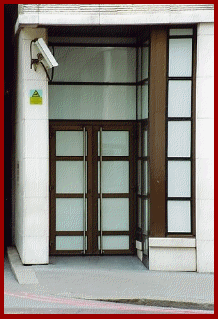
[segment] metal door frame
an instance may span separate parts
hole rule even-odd
[[[50,193],[50,237],[49,241],[50,255],[80,255],[85,253],[85,255],[98,255],[103,254],[107,255],[122,254],[131,255],[136,253],[135,243],[136,235],[136,216],[137,212],[136,195],[137,188],[136,187],[136,150],[137,146],[136,139],[136,121],[101,121],[95,120],[91,121],[59,120],[49,120],[49,141],[50,166],[49,179],[50,183],[49,187]],[[129,231],[98,231],[98,199],[100,196],[98,193],[98,169],[97,169],[100,158],[98,155],[98,132],[101,128],[104,130],[129,131],[129,156],[121,157],[129,161],[129,194],[105,194],[102,195],[103,198],[121,198],[129,197]],[[57,158],[55,154],[56,146],[55,136],[56,131],[64,131],[77,130],[84,131],[84,127],[87,132],[88,138],[87,149],[88,151],[87,156],[72,156],[58,157],[59,160],[82,160],[86,159],[87,163],[87,193],[85,194],[56,194],[56,162]],[[75,251],[63,250],[55,250],[55,238],[57,235],[62,236],[66,235],[71,236],[84,236],[84,231],[56,231],[56,197],[61,198],[87,198],[87,230],[85,233],[88,243],[88,248],[86,251],[82,250]],[[127,232],[129,237],[129,250],[104,250],[98,249],[98,236],[103,235],[127,235]],[[112,161],[120,160],[120,157],[112,156],[103,156],[100,160],[114,160]]]

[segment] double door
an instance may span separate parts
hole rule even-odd
[[[135,197],[136,188],[135,155],[136,139],[134,122],[92,121],[88,122],[60,121],[50,121],[50,254],[86,254],[90,255],[109,254],[135,254],[135,216],[136,212]]]

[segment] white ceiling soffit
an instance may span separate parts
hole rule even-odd
[[[214,4],[18,4],[18,17],[15,29],[18,30],[21,26],[60,25],[93,25],[140,24],[152,24],[175,23],[189,23],[210,22],[214,22]]]

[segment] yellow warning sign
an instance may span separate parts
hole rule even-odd
[[[42,105],[42,90],[30,90],[30,104],[35,104]]]

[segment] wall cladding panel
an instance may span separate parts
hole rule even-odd
[[[214,4],[19,4],[19,14],[51,13],[62,13],[66,14],[79,13],[83,13],[91,14],[89,13],[114,14],[137,14],[145,12],[149,13],[162,11],[166,13],[182,11],[210,10],[214,10]]]

